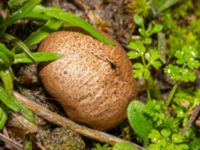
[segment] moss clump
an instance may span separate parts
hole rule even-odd
[[[56,128],[46,136],[43,141],[43,146],[48,150],[85,150],[85,144],[81,137],[77,134],[69,129],[65,128]]]

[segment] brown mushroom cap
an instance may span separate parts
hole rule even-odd
[[[47,64],[42,64],[39,74],[45,88],[63,107],[65,111],[72,120],[86,124],[96,129],[103,130],[107,130],[115,127],[125,118],[127,106],[130,100],[132,99],[136,92],[136,83],[132,76],[132,65],[122,47],[118,44],[112,46],[106,45],[87,34],[79,31],[67,30],[69,31],[60,31],[52,33],[43,41],[39,47],[38,51],[49,52],[58,52],[64,55],[62,58]]]

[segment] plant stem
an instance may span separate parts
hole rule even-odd
[[[150,89],[149,84],[150,86],[149,82],[151,81],[147,80],[146,79],[147,91],[146,89],[148,101],[151,101],[151,96]]]
[[[152,78],[150,74],[150,76],[147,80],[146,78],[146,83],[147,91],[146,89],[148,101],[152,100],[151,99],[150,88]],[[143,65],[147,68],[149,67],[149,64],[146,64],[144,56],[143,55],[141,56]]]
[[[154,85],[154,81],[151,75],[150,75],[148,79],[146,79],[146,83],[147,91],[146,89],[148,101],[151,101],[151,92],[152,88],[155,84]]]
[[[171,91],[170,92],[170,93],[166,102],[166,106],[168,107],[171,102],[172,99],[176,91],[178,85],[179,84],[175,83]]]

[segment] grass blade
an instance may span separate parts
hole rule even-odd
[[[7,120],[7,115],[8,111],[5,106],[1,103],[0,106],[0,129],[1,131],[4,127]]]
[[[9,26],[18,20],[22,18],[29,12],[38,4],[42,1],[40,0],[30,0],[19,9],[15,12],[5,21],[0,25],[0,29],[1,28],[5,31],[8,26]]]
[[[54,7],[52,7],[46,8],[41,5],[37,5],[33,10],[33,12],[36,12],[46,16],[46,15],[52,17],[50,18],[55,18],[62,21],[67,22],[72,25],[75,26],[81,27],[82,28],[88,32],[93,36],[99,40],[105,43],[110,45],[113,44],[113,41],[105,37],[90,24],[85,21],[79,17],[71,13],[63,11],[64,10]],[[28,18],[28,15],[27,16]]]
[[[36,63],[37,62],[42,62],[51,61],[61,58],[62,55],[58,53],[54,53],[40,52],[33,52],[32,55]],[[19,53],[21,54],[17,54],[15,55],[14,64],[21,63],[30,63],[33,61],[24,53]]]
[[[0,43],[0,58],[3,64],[7,67],[9,67],[12,63],[14,59],[14,54],[2,43]]]
[[[61,27],[63,23],[64,22],[56,19],[51,19],[49,20],[41,27],[36,31],[31,34],[24,42],[27,46],[32,46],[39,43],[48,36],[50,32],[54,31]]]
[[[30,50],[26,44],[14,36],[10,34],[6,33],[5,32],[3,36],[7,39],[7,40],[12,41],[20,48],[30,57],[30,60],[31,58],[33,63],[34,61],[34,59],[32,55]],[[14,48],[15,51],[17,48]]]
[[[15,112],[21,112],[26,119],[32,122],[35,122],[34,117],[34,115],[32,111],[22,104],[15,99],[15,97],[7,93],[7,92],[2,86],[1,84],[0,87],[0,101],[6,106],[10,109]]]
[[[18,8],[27,2],[29,0],[16,0],[18,1],[14,0],[9,0],[8,3],[9,8],[13,9],[11,10]]]
[[[178,2],[178,0],[152,0],[152,2],[160,12],[165,10],[169,8]]]
[[[14,54],[2,43],[0,43],[0,51],[7,55],[7,57],[11,60],[15,59],[14,58]]]
[[[32,111],[24,105],[19,102],[14,98],[16,97],[13,97],[13,98],[20,108],[20,113],[28,120],[33,123],[36,123],[36,120],[35,120],[33,111]]]
[[[9,108],[13,111],[15,112],[19,112],[20,110],[20,109],[17,103],[13,99],[1,85],[0,86],[0,101],[3,103]]]
[[[9,69],[3,69],[5,70],[0,70],[0,77],[3,83],[4,87],[10,95],[13,91],[13,79],[12,74]]]
[[[9,67],[11,63],[9,59],[5,54],[6,53],[4,53],[0,51],[0,61],[2,65],[3,68],[3,66],[6,67],[4,66]]]

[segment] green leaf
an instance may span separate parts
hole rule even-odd
[[[18,105],[15,100],[14,100],[12,96],[10,96],[4,88],[0,85],[0,101],[3,103],[9,108],[13,111],[15,112],[19,112],[20,110],[19,106]]]
[[[44,12],[46,8],[45,7],[41,7],[41,5],[38,5],[34,7],[31,11],[32,12],[27,12],[29,13],[25,14],[24,18],[27,19],[33,20],[44,21],[44,22],[49,20],[53,18],[52,17],[44,13]]]
[[[29,0],[9,0],[8,3],[9,8],[13,9],[17,9],[18,8],[27,2]]]
[[[31,34],[24,42],[26,45],[31,46],[32,46],[39,43],[49,35],[49,33],[50,33],[56,30],[62,26],[63,23],[64,22],[56,19],[51,18],[53,19],[50,19],[41,27],[36,31],[32,33]]]
[[[0,69],[0,77],[3,83],[4,87],[7,91],[10,95],[13,91],[13,77],[11,72],[10,69]]]
[[[176,51],[175,56],[177,59],[176,63],[180,65],[186,65],[191,69],[197,68],[200,67],[200,63],[198,59],[199,58],[199,54],[198,52],[193,46],[189,45],[184,45],[182,49],[183,50]]]
[[[147,36],[147,37],[144,38],[144,44],[149,45],[152,43],[152,38]]]
[[[6,67],[4,66],[8,67],[12,64],[11,63],[9,59],[5,54],[6,53],[0,52],[0,62],[2,67]]]
[[[115,144],[113,148],[113,150],[136,150],[136,148],[131,144],[127,142],[120,142],[116,144]]]
[[[134,22],[138,25],[143,26],[144,24],[144,19],[140,16],[136,14],[135,16],[134,14]]]
[[[184,136],[177,134],[172,134],[172,142],[175,143],[182,143],[184,140]]]
[[[138,52],[134,51],[131,51],[127,53],[127,54],[130,59],[134,59],[140,57],[140,54]]]
[[[162,65],[160,61],[159,62],[160,57],[160,53],[159,55],[158,51],[151,49],[146,53],[145,54],[145,58],[148,62],[148,66],[152,65],[154,68],[159,69],[161,66]]]
[[[0,101],[6,106],[10,109],[15,112],[21,112],[25,118],[32,122],[35,122],[34,117],[34,115],[32,111],[22,104],[15,99],[15,97],[10,94],[0,85]]]
[[[167,52],[166,45],[166,41],[165,34],[161,32],[159,33],[158,34],[158,51],[160,55],[160,60],[163,61],[161,62],[165,64],[166,62],[166,56]]]
[[[149,135],[148,136],[148,137],[151,141],[153,143],[158,143],[161,138],[162,138],[161,134],[159,133],[160,132],[154,129],[152,129]]]
[[[160,145],[156,144],[151,144],[148,146],[148,150],[160,150],[161,149]]]
[[[5,21],[4,20],[3,24],[0,25],[0,29],[1,28],[5,31],[8,26],[9,26],[18,20],[22,19],[26,14],[32,10],[35,6],[41,2],[41,0],[29,0],[28,2],[15,12]]]
[[[4,127],[8,117],[7,118],[8,111],[2,103],[0,105],[0,129],[1,131]]]
[[[58,59],[62,57],[62,55],[58,53],[54,53],[42,52],[33,52],[32,55],[36,63],[37,62],[41,62],[52,61]],[[15,54],[14,60],[14,64],[23,63],[32,63],[32,59],[30,59],[25,53],[21,53],[19,54]]]
[[[3,64],[7,67],[9,67],[12,63],[14,59],[14,54],[2,43],[0,43],[0,59]]]
[[[176,81],[177,81],[190,82],[188,81],[194,82],[196,80],[196,76],[195,73],[186,68],[182,68],[178,66],[174,65],[170,65],[172,64],[169,65],[164,68],[164,70],[166,74],[167,75],[169,76]]]
[[[162,136],[166,138],[170,136],[171,135],[171,131],[166,129],[162,129],[161,132]]]
[[[150,35],[160,32],[163,28],[164,27],[160,24],[157,24],[153,25],[153,26],[149,32]]]
[[[15,101],[18,105],[20,109],[20,113],[28,120],[33,123],[37,122],[35,120],[33,111],[32,111],[24,105],[19,102],[14,98],[16,97],[13,97],[13,101],[14,99]]]
[[[144,74],[143,74],[145,79],[149,79],[150,75],[151,75],[150,71],[146,68],[145,70],[144,68]]]
[[[18,50],[18,48],[21,48],[30,58],[31,59],[34,61],[34,59],[32,55],[30,50],[26,44],[19,39],[12,35],[7,33],[4,33],[4,37],[8,40],[13,42],[19,47],[14,48],[13,52],[14,51]]]
[[[136,63],[133,65],[134,69],[133,73],[134,77],[135,77],[139,79],[141,79],[143,76],[145,70],[145,66],[143,64],[139,63]]]
[[[138,29],[140,30],[138,30],[140,34],[144,37],[145,37],[144,41],[145,39],[145,43],[147,43],[151,44],[151,40],[152,41],[150,37],[149,39],[146,31],[144,27],[144,25],[140,28]],[[148,39],[146,42],[147,37]]]
[[[128,44],[128,48],[130,48],[138,52],[139,52],[140,55],[143,55],[146,50],[145,46],[144,45],[141,41],[130,41]]]
[[[190,146],[190,150],[199,150],[200,148],[200,139],[196,137],[191,141]]]
[[[150,77],[150,72],[148,68],[146,68],[146,66],[140,63],[135,63],[133,66],[134,70],[133,71],[134,78],[135,77],[139,79],[141,79],[143,76],[146,80],[147,79]]]
[[[153,5],[155,5],[155,6],[160,12],[166,9],[167,9],[172,6],[178,2],[178,0],[152,0]]]
[[[67,22],[74,26],[80,27],[87,31],[88,32],[93,36],[99,40],[105,43],[110,45],[114,42],[105,37],[91,25],[79,17],[71,13],[67,12],[64,11],[58,8],[54,7],[52,7],[46,8],[40,5],[37,6],[37,11],[40,11],[41,15],[44,14],[62,21]]]
[[[139,137],[143,139],[144,142],[147,142],[147,138],[149,134],[153,127],[152,124],[152,122],[145,117],[143,113],[144,108],[145,106],[142,102],[134,100],[135,101],[133,101],[129,104],[127,112],[128,112],[128,120],[131,126],[134,131]]]
[[[91,149],[92,150],[112,150],[112,149],[108,144],[104,144],[102,145],[98,143],[94,145],[96,146]]]

